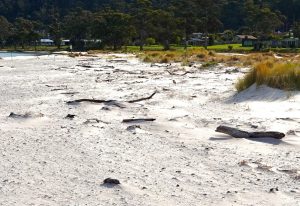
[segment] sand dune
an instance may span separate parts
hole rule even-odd
[[[282,91],[262,86],[254,86],[239,94],[235,92],[234,83],[247,69],[227,68],[221,65],[207,70],[200,70],[198,63],[191,67],[184,67],[179,64],[150,64],[142,63],[132,55],[116,54],[108,54],[97,57],[85,57],[71,58],[59,55],[34,58],[5,59],[0,61],[0,154],[1,158],[0,171],[0,205],[90,205],[137,205],[164,205],[168,206],[179,205],[243,205],[300,205],[300,93]],[[261,139],[257,140],[237,139],[213,132],[221,124],[253,131],[277,130],[288,135],[283,140]],[[116,178],[122,183],[118,186],[109,187],[102,185],[104,178]],[[145,122],[122,123],[124,118],[155,118],[155,121]],[[74,104],[66,103],[78,99],[98,99],[107,101],[99,104],[85,102]],[[150,96],[154,91],[158,91],[151,99],[134,103],[128,101]],[[9,118],[11,113],[20,115],[27,118]],[[121,107],[107,100],[115,100]]]

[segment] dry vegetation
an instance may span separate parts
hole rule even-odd
[[[147,51],[139,54],[139,56],[144,62],[159,63],[181,62],[186,65],[195,62],[201,62],[203,66],[200,68],[208,68],[219,63],[229,66],[249,67],[253,68],[250,72],[237,82],[236,87],[238,91],[242,91],[254,84],[260,85],[264,84],[274,88],[289,90],[300,90],[300,56],[293,54],[276,54],[272,52],[260,53],[253,53],[245,55],[231,55],[221,54],[201,49],[194,49],[186,51]]]
[[[248,88],[254,84],[260,85],[264,84],[271,87],[286,90],[300,90],[300,62],[292,62],[282,61],[276,60],[278,61],[265,61],[257,64],[249,73],[244,76],[244,78],[240,79],[236,85],[237,91],[242,91]]]
[[[212,51],[208,51],[204,49],[188,49],[187,51],[183,50],[165,51],[145,51],[138,54],[139,58],[145,62],[158,63],[167,63],[176,62],[191,63],[195,62],[208,63],[212,62],[217,63],[221,63],[225,64],[229,66],[252,66],[260,62],[268,60],[274,61],[276,60],[274,52],[258,53],[252,53],[244,55],[228,55],[220,53],[216,53]],[[285,56],[280,56],[283,60],[287,60],[287,59],[291,60],[296,59],[300,60],[300,58],[292,54],[285,54]]]
[[[254,68],[236,83],[236,88],[239,92],[244,90],[255,84],[260,85],[264,84],[274,88],[277,88],[287,90],[300,90],[300,55],[296,54],[277,54],[272,52],[241,54],[235,54],[217,53],[213,51],[209,51],[204,49],[194,48],[196,49],[163,51],[145,51],[137,53],[136,54],[142,61],[152,63],[167,63],[178,62],[184,65],[189,65],[195,63],[202,63],[201,69],[210,68],[218,64],[223,64],[227,66],[245,67]],[[100,53],[96,51],[88,54],[90,55]]]

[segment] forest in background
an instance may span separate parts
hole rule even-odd
[[[54,40],[55,44],[59,47],[63,38],[70,39],[79,48],[83,47],[80,42],[84,39],[101,39],[101,47],[112,47],[116,49],[122,46],[137,43],[142,47],[148,42],[163,44],[165,49],[169,49],[171,43],[179,43],[185,41],[193,32],[200,32],[212,35],[225,31],[226,35],[222,37],[230,40],[236,34],[253,34],[261,39],[276,38],[277,32],[288,32],[292,29],[294,37],[300,37],[300,0],[87,0],[4,0],[0,0],[0,41],[2,46],[9,45],[19,45],[23,47],[42,38],[48,37]]]

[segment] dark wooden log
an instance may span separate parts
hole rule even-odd
[[[285,135],[284,133],[276,132],[270,131],[272,132],[249,132],[245,131],[230,127],[224,126],[219,126],[216,130],[216,132],[227,134],[235,138],[268,138],[281,139],[285,137]]]
[[[155,121],[157,119],[151,118],[135,118],[137,119],[134,118],[132,119],[125,119],[122,121],[123,123],[138,122]]]
[[[124,108],[124,106],[122,104],[115,100],[105,100],[89,99],[77,99],[79,100],[68,101],[67,104],[73,104],[85,102],[96,103],[100,104],[101,103],[107,104],[108,105],[112,105],[116,106],[120,108]]]
[[[135,100],[131,100],[127,102],[129,103],[134,103],[142,101],[148,100],[152,98],[156,95],[157,91],[156,91],[149,96],[144,98],[140,98]]]
[[[68,101],[67,104],[80,103],[84,102],[97,103],[111,103],[115,101],[116,100],[105,100],[89,99],[77,99],[79,100]]]

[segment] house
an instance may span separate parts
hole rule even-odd
[[[54,45],[54,41],[50,39],[40,39],[40,45],[43,46],[53,46]]]
[[[255,45],[255,44],[258,40],[257,38],[251,35],[237,35],[235,39],[235,40],[237,43],[241,43],[243,47],[251,47]]]
[[[298,48],[300,47],[300,43],[299,38],[289,37],[290,38],[283,39],[281,42],[281,47],[286,48]]]
[[[187,42],[188,45],[197,46],[203,46],[207,43],[205,42],[208,42],[208,37],[205,37],[205,34],[201,33],[193,33],[190,38]]]
[[[69,46],[71,43],[71,41],[67,39],[65,39],[61,41],[61,46]]]

